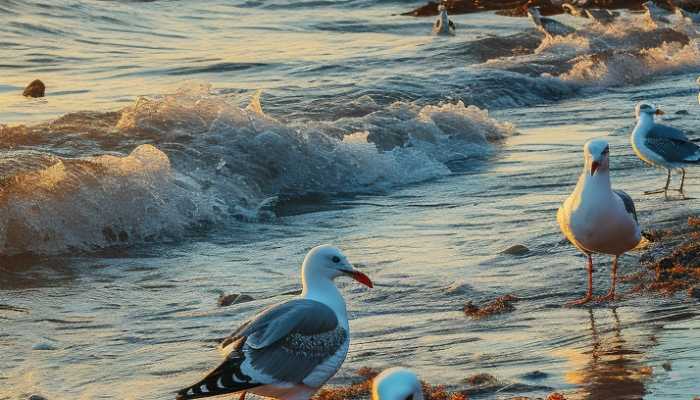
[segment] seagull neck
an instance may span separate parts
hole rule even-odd
[[[327,278],[314,275],[309,277],[304,274],[303,281],[303,289],[300,297],[306,299],[317,301],[322,303],[330,307],[334,311],[341,321],[347,321],[347,312],[344,298],[334,282]]]
[[[584,196],[588,193],[595,193],[612,192],[609,171],[607,170],[599,170],[593,175],[585,168],[580,178],[581,187],[581,191]]]
[[[646,113],[641,113],[638,119],[637,125],[641,127],[649,127],[653,125],[654,123],[654,119],[653,115]]]

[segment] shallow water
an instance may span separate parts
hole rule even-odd
[[[351,314],[352,343],[348,359],[332,383],[347,382],[361,365],[382,368],[399,364],[414,368],[429,382],[458,386],[467,375],[487,371],[505,382],[501,391],[475,394],[473,398],[507,398],[516,394],[540,396],[558,389],[574,399],[629,398],[687,399],[700,394],[697,301],[628,295],[614,307],[569,309],[559,306],[584,292],[584,259],[562,239],[553,214],[578,179],[583,141],[604,135],[611,143],[613,184],[633,195],[644,228],[694,212],[697,200],[670,202],[640,194],[663,183],[663,173],[643,166],[628,148],[634,102],[649,99],[666,109],[669,122],[692,132],[700,119],[694,83],[700,64],[694,39],[687,47],[662,45],[639,55],[618,54],[592,67],[586,57],[605,46],[626,50],[669,32],[623,33],[584,28],[584,37],[541,45],[525,21],[486,14],[454,17],[461,30],[455,39],[429,37],[429,20],[390,16],[412,7],[398,2],[255,2],[201,6],[191,2],[59,2],[50,7],[5,0],[0,6],[18,22],[4,25],[10,55],[0,96],[0,122],[33,124],[78,110],[109,111],[130,107],[123,113],[70,114],[52,123],[0,129],[2,142],[0,298],[1,341],[0,399],[13,399],[39,392],[50,398],[165,399],[220,360],[214,343],[260,307],[288,298],[299,288],[298,267],[307,249],[319,243],[336,243],[377,283],[373,291],[342,281]],[[466,301],[480,302],[508,293],[521,297],[516,312],[473,322],[460,312]],[[44,100],[24,100],[15,93],[38,72],[80,92],[55,92]],[[215,306],[219,291],[251,294],[257,301],[220,309]],[[609,258],[597,257],[596,292],[607,291]],[[519,242],[532,250],[525,256],[501,256],[501,250]],[[622,274],[639,271],[634,251],[621,260]],[[243,107],[260,87],[263,113]],[[440,104],[460,99],[491,111]],[[687,182],[690,195],[700,190],[693,170]],[[35,51],[53,58],[38,68]],[[183,82],[193,79],[212,83],[212,89]],[[74,29],[76,11],[87,22]],[[280,51],[280,36],[291,44]],[[547,374],[533,379],[533,370]]]

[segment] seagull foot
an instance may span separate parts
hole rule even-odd
[[[583,298],[576,300],[568,302],[564,305],[567,307],[571,307],[575,306],[584,305],[592,301],[593,297],[589,294]]]
[[[595,299],[596,302],[609,302],[614,301],[620,297],[615,297],[615,293],[611,292],[608,292],[606,295],[597,297]]]

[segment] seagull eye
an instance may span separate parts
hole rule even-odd
[[[340,258],[338,256],[334,256],[333,255],[332,260],[334,263],[338,263],[340,262]]]

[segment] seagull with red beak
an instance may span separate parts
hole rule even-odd
[[[587,142],[584,146],[584,168],[575,189],[558,210],[557,219],[561,230],[570,242],[587,256],[588,290],[584,298],[567,304],[576,305],[585,304],[593,300],[592,266],[592,253],[608,254],[614,256],[611,274],[611,286],[607,295],[598,300],[614,300],[616,284],[618,257],[637,246],[641,239],[641,231],[638,223],[634,202],[625,192],[611,189],[609,170],[609,144],[604,140],[597,139]]]
[[[339,370],[348,352],[349,346],[349,325],[344,298],[333,282],[335,278],[347,276],[371,288],[373,284],[367,276],[352,266],[345,255],[337,248],[327,244],[310,249],[302,265],[302,279],[303,291],[298,297],[269,307],[242,324],[233,334],[222,343],[227,354],[226,359],[197,383],[179,391],[176,398],[180,400],[201,398],[241,392],[241,398],[248,392],[261,396],[289,400],[307,400],[329,379]]]

